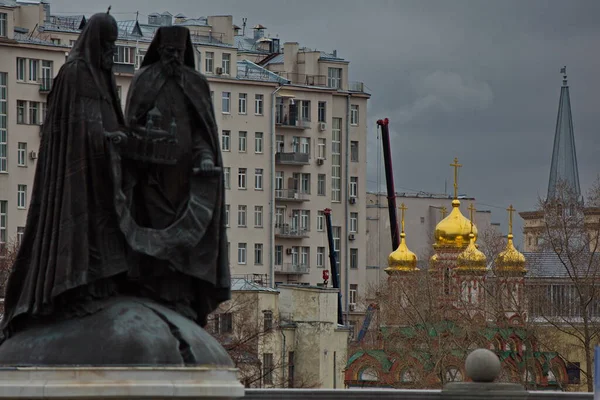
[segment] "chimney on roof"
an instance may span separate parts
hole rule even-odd
[[[45,13],[45,17],[44,21],[49,23],[50,22],[51,10],[49,2],[45,1],[43,2],[42,2],[44,13]]]
[[[258,24],[253,28],[254,30],[254,37],[253,35],[254,40],[258,40],[265,36],[264,35],[264,34],[266,27],[260,24]]]
[[[334,49],[332,53],[333,57],[337,58],[337,50]]]

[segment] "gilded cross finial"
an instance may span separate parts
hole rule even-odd
[[[403,202],[399,208],[401,211],[401,233],[405,233],[405,212],[407,209],[407,208]]]
[[[458,158],[455,157],[453,163],[449,165],[453,167],[454,167],[454,199],[456,200],[458,197],[458,168],[462,167],[462,165],[458,163]]]
[[[474,217],[474,212],[476,211],[475,207],[472,202],[471,204],[468,209],[469,209],[470,213],[471,231],[471,233],[473,233]]]
[[[563,66],[561,69],[561,73],[563,76],[563,85],[566,86],[567,84],[567,79],[566,66]]]
[[[512,203],[507,210],[509,214],[509,230],[508,234],[511,235],[513,234],[513,213],[517,210],[513,207]]]
[[[447,208],[444,206],[442,206],[440,211],[442,215],[442,219],[444,219],[447,215]]]

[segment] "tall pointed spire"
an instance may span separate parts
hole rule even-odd
[[[561,90],[557,120],[554,141],[548,189],[547,201],[556,198],[557,184],[561,181],[570,186],[579,200],[581,196],[578,168],[574,136],[572,116],[570,100],[569,87],[567,83],[566,66],[560,69],[563,76],[563,83]]]

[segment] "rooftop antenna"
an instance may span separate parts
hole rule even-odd
[[[242,36],[245,36],[245,32],[247,19],[245,16],[243,19],[242,17]]]
[[[112,5],[109,5],[108,9],[107,10],[106,14],[110,14],[110,11],[112,7]]]
[[[136,22],[138,22],[139,15],[139,11],[136,11]]]
[[[567,79],[566,66],[563,66],[560,71],[563,76],[563,86],[567,86]]]

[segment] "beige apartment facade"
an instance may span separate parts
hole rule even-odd
[[[348,82],[348,62],[331,53],[302,48],[295,41],[280,45],[278,39],[268,38],[264,26],[256,25],[251,37],[241,35],[231,16],[215,16],[193,19],[163,13],[149,15],[148,23],[137,21],[118,21],[120,32],[114,66],[121,103],[124,108],[130,83],[158,26],[172,24],[186,26],[191,30],[197,69],[207,76],[211,88],[225,166],[226,197],[230,264],[234,275],[250,275],[268,285],[294,283],[315,285],[321,282],[323,269],[329,269],[327,239],[323,209],[331,208],[334,239],[339,261],[345,310],[366,278],[366,140],[367,102],[370,95],[364,92],[363,84]],[[5,79],[3,94],[5,126],[0,137],[0,165],[6,164],[5,170],[0,170],[1,241],[17,240],[25,225],[28,201],[27,194],[33,183],[36,151],[39,146],[39,134],[45,110],[43,106],[48,88],[59,70],[86,21],[84,16],[51,16],[48,4],[13,1],[0,6],[0,21],[5,21],[0,29],[0,71]],[[31,67],[37,73],[23,82],[18,80],[18,59],[37,60]],[[34,115],[36,101],[39,105],[38,117],[30,117],[29,104]],[[26,166],[21,166],[23,147],[27,149]],[[51,60],[51,71],[42,68]]]

